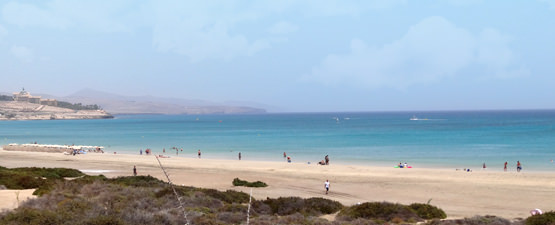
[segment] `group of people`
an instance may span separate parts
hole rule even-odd
[[[147,155],[150,155],[152,153],[150,149],[148,147],[145,151],[146,156]],[[143,151],[141,148],[140,150],[140,155],[144,154],[143,153]]]
[[[516,168],[518,173],[519,172],[522,170],[522,165],[519,160],[518,162],[517,160],[517,163],[516,165],[518,166]],[[507,171],[507,167],[508,163],[507,160],[504,164],[504,171]],[[485,162],[484,164],[484,169],[485,167]]]
[[[172,147],[172,149],[176,150],[176,155],[178,155],[179,151],[183,152],[183,148],[180,149],[176,147]],[[152,154],[152,150],[148,148],[144,151],[146,155],[150,155]],[[201,153],[200,148],[197,153],[199,159],[200,157],[201,159]],[[141,148],[139,152],[141,156],[142,154],[143,156],[143,151]],[[166,151],[164,147],[163,149],[163,153],[166,153]],[[164,155],[160,155],[158,156],[162,156]],[[239,157],[240,159],[240,156]]]
[[[518,162],[517,160],[516,167],[517,172],[520,172],[522,169],[522,165],[519,160]],[[508,162],[506,161],[503,168],[506,173],[507,170]],[[482,165],[482,169],[484,170],[488,169],[487,168],[485,161]],[[473,170],[469,169],[465,169],[467,168],[463,169],[463,171],[470,172]]]
[[[401,168],[409,168],[408,164],[405,162],[404,164],[400,162],[399,161],[398,167]]]
[[[286,159],[288,163],[289,163],[293,162],[291,161],[291,157],[289,156],[287,156],[286,152],[283,152],[283,156],[285,160]]]
[[[320,165],[329,165],[329,157],[327,154],[324,158],[324,160],[322,160],[319,162],[317,163]]]

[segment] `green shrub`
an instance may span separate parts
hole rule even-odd
[[[332,200],[319,197],[315,197],[313,198],[305,199],[305,207],[306,209],[310,209],[318,212],[322,214],[332,214],[340,210],[344,207],[341,203]]]
[[[118,184],[126,186],[143,187],[161,187],[167,185],[167,183],[163,181],[149,175],[147,176],[133,176],[119,177],[107,180],[110,183]]]
[[[396,204],[385,202],[380,203],[378,202],[369,202],[349,207],[342,210],[339,214],[340,217],[347,220],[351,220],[361,218],[376,220],[391,221],[395,218],[405,221],[411,220],[416,221],[422,221],[422,219],[408,207],[400,204]]]
[[[0,218],[0,224],[23,224],[32,225],[55,224],[61,224],[64,222],[60,216],[54,212],[46,210],[35,209],[29,208],[19,208],[1,217]]]
[[[52,191],[54,187],[55,181],[47,180],[40,185],[38,187],[33,193],[33,195],[41,196],[45,194],[50,193],[50,191]]]
[[[555,211],[550,211],[540,215],[536,215],[528,217],[526,220],[525,224],[528,225],[555,225]]]
[[[304,206],[304,199],[297,197],[280,197],[276,199],[267,199],[263,201],[266,204],[271,208],[273,214],[274,213],[280,215],[290,215],[300,211],[303,210]]]
[[[201,192],[209,196],[224,202],[229,203],[248,203],[249,201],[249,194],[247,194],[243,192],[239,192],[232,190],[228,190],[224,192],[215,190],[216,189],[200,189]]]
[[[260,181],[253,182],[249,182],[245,180],[240,180],[239,178],[235,178],[232,182],[233,185],[236,186],[256,187],[266,187],[269,186],[265,183]]]
[[[61,168],[46,168],[30,167],[26,168],[15,168],[11,170],[17,173],[27,174],[40,177],[49,178],[59,179],[67,177],[77,177],[85,175],[85,174],[80,171],[75,169]]]
[[[443,219],[447,217],[445,212],[441,209],[434,206],[428,204],[414,203],[408,206],[419,216],[419,217],[427,220],[436,218],[439,219]]]
[[[239,212],[243,212],[243,213],[247,212],[247,210],[248,206],[246,205],[235,203],[231,203],[233,204],[228,204],[223,207],[220,211],[225,212],[232,212],[234,213]]]
[[[240,224],[246,220],[246,211],[242,212],[236,212],[238,213],[226,212],[218,213],[217,215],[217,219],[225,224]]]
[[[27,189],[36,188],[43,184],[45,180],[35,176],[23,173],[13,172],[15,171],[9,170],[1,170],[0,173],[0,184],[2,184],[7,187],[5,188],[12,189]]]
[[[334,213],[338,211],[344,207],[339,202],[327,199],[321,198],[314,198],[304,199],[297,197],[281,197],[276,199],[271,199],[269,198],[263,201],[255,201],[253,204],[253,208],[255,212],[263,214],[291,215],[295,213],[300,213],[307,216],[316,216],[324,214],[329,214]]]
[[[91,218],[84,222],[85,225],[125,225],[126,223],[122,220],[119,218],[115,216],[105,216],[101,215],[93,218]]]
[[[9,189],[24,189],[39,188],[45,185],[53,184],[52,180],[58,180],[67,177],[74,177],[83,176],[84,174],[78,170],[73,169],[57,168],[39,168],[35,167],[25,168],[18,168],[10,169],[3,167],[0,170],[0,184],[4,185]]]
[[[471,218],[458,219],[452,220],[447,220],[433,219],[427,222],[426,225],[458,225],[462,224],[467,225],[522,225],[522,223],[516,222],[512,222],[506,219],[500,218],[495,216],[487,215],[485,216],[475,216]]]

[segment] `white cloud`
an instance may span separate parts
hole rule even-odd
[[[508,47],[509,38],[492,29],[486,29],[480,35],[475,35],[464,29],[458,27],[441,17],[429,17],[412,26],[402,38],[378,48],[368,47],[364,41],[356,39],[352,40],[350,53],[341,55],[330,54],[317,67],[313,68],[312,73],[302,79],[332,85],[343,83],[356,86],[371,87],[392,87],[401,89],[414,85],[436,82],[447,77],[458,75],[460,70],[474,66],[487,68],[483,73],[489,76],[502,77],[527,75],[527,69],[521,65],[516,65],[514,53]]]
[[[539,1],[544,2],[548,4],[550,9],[553,10],[555,10],[555,0],[541,0]]]
[[[299,29],[298,26],[292,24],[284,21],[282,21],[275,24],[267,30],[269,33],[276,34],[286,34],[294,32],[298,30]]]
[[[458,6],[469,6],[476,5],[480,4],[484,2],[484,0],[447,0],[447,2],[453,5]]]
[[[271,21],[271,18],[282,13],[289,13],[307,16],[327,16],[350,15],[355,16],[370,10],[389,8],[400,4],[404,4],[405,0],[397,0],[383,1],[379,0],[357,1],[323,0],[295,1],[291,0],[275,1],[250,1],[240,0],[218,1],[182,1],[178,0],[158,1],[144,1],[139,3],[130,0],[112,1],[89,1],[54,0],[45,2],[26,2],[12,1],[4,5],[1,11],[3,20],[10,24],[26,28],[42,28],[95,33],[102,32],[131,32],[140,28],[152,29],[153,48],[161,52],[175,53],[186,56],[193,62],[197,62],[209,59],[220,59],[227,60],[242,56],[250,56],[269,48],[281,41],[288,39],[282,36],[295,31],[299,28],[287,22]],[[265,26],[270,27],[268,37],[258,36],[244,32],[244,26],[249,26],[260,21],[268,21]]]
[[[4,28],[0,23],[0,40],[5,36],[9,33],[8,32],[6,28]]]
[[[486,66],[486,68],[491,75],[498,78],[509,78],[529,75],[529,71],[522,65],[516,64],[513,63],[518,59],[508,46],[510,38],[501,34],[497,31],[492,29],[485,29],[480,34],[478,38],[477,54],[476,58],[477,62]]]
[[[248,38],[245,34],[233,32],[236,27],[240,26],[242,22],[253,21],[265,15],[266,11],[256,9],[256,6],[246,5],[239,2],[228,1],[224,3],[220,2],[201,1],[199,2],[174,2],[170,4],[157,2],[151,5],[154,13],[152,14],[154,23],[153,38],[153,44],[158,51],[165,52],[174,52],[186,56],[193,62],[197,62],[209,59],[218,59],[229,60],[238,56],[250,56],[270,47],[278,41],[271,37],[265,38]],[[204,12],[213,12],[211,15]]]
[[[17,58],[22,61],[27,63],[32,62],[34,58],[34,54],[32,50],[24,46],[15,46],[15,45],[11,47],[11,53]]]
[[[377,10],[390,8],[399,6],[400,5],[405,5],[407,1],[405,0],[389,0],[385,1],[381,0],[350,1],[343,0],[310,0],[306,1],[292,1],[292,5],[291,8],[297,8],[301,10],[305,15],[312,16],[331,16],[346,15],[357,16],[370,10]]]
[[[44,26],[50,28],[65,28],[71,23],[67,19],[58,17],[52,12],[45,10],[39,8],[34,5],[16,2],[10,2],[3,6],[2,15],[3,19],[9,23],[24,27],[25,26]]]
[[[112,1],[109,5],[102,2],[92,1],[81,1],[55,0],[46,3],[40,7],[34,4],[15,2],[8,2],[2,9],[2,17],[7,22],[22,27],[41,27],[55,29],[61,29],[76,28],[88,31],[99,32],[110,32],[129,31],[132,21],[141,17],[127,12],[127,8],[132,7],[124,1]]]

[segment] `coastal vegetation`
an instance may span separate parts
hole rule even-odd
[[[493,216],[478,216],[471,218],[448,220],[444,211],[429,204],[416,203],[409,205],[385,202],[372,202],[362,203],[352,206],[345,206],[336,201],[318,197],[314,198],[282,197],[276,199],[268,198],[264,200],[252,199],[249,208],[250,196],[245,193],[231,190],[223,191],[185,186],[174,186],[175,193],[169,184],[151,176],[136,176],[109,178],[102,175],[96,176],[88,176],[76,170],[59,168],[20,168],[10,169],[0,166],[0,184],[10,189],[37,188],[36,194],[38,198],[25,201],[17,209],[0,213],[0,224],[184,224],[188,222],[192,224],[244,224],[249,214],[250,224],[317,224],[321,225],[364,224],[414,224],[420,222],[433,225],[470,224],[483,225],[489,224],[534,225],[555,223],[555,212],[548,212],[542,215],[532,216],[524,220],[512,221]],[[332,216],[336,213],[335,220],[324,219],[322,215]],[[183,209],[176,199],[175,192],[181,199]]]
[[[233,185],[236,186],[256,187],[265,187],[269,186],[265,183],[261,181],[251,182],[245,181],[247,180],[242,180],[238,178],[235,178],[232,182]]]
[[[84,174],[78,170],[73,169],[59,168],[38,168],[34,167],[26,168],[18,168],[10,169],[0,166],[0,185],[4,185],[7,189],[25,189],[40,188],[37,190],[42,190],[49,187],[55,180],[59,180],[65,178],[71,178],[75,177],[84,176]],[[40,192],[35,192],[36,195]]]
[[[81,103],[73,103],[62,101],[58,101],[57,106],[62,108],[66,108],[76,110],[99,110],[102,108],[96,104],[90,105],[84,105]]]
[[[64,101],[57,101],[57,107],[70,109],[77,110],[98,110],[102,109],[101,107],[96,104],[86,105],[81,104],[83,103],[72,103]],[[5,95],[0,95],[0,101],[14,101],[14,97],[13,96]]]
[[[13,101],[13,97],[12,96],[4,95],[0,95],[0,101]]]

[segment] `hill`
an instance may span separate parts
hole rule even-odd
[[[72,102],[78,102],[84,104],[95,104],[99,105],[105,110],[115,114],[252,114],[265,113],[266,109],[230,104],[221,104],[200,100],[190,100],[178,98],[166,98],[150,96],[125,96],[88,89],[85,89],[68,96],[55,98],[63,101]]]

